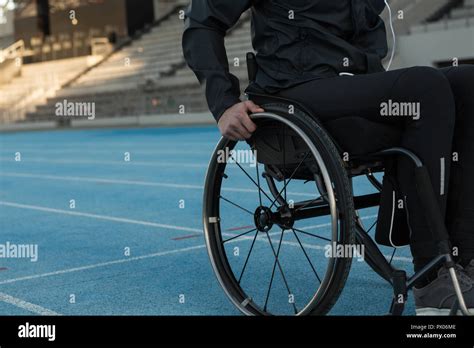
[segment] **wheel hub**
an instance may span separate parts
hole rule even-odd
[[[285,230],[293,228],[294,222],[294,218],[291,211],[287,206],[283,206],[278,208],[277,212],[272,212],[270,208],[265,206],[261,206],[256,209],[254,215],[254,219],[255,225],[258,231],[263,232],[269,232],[275,223],[281,228]]]
[[[262,206],[261,206],[256,209],[254,216],[254,220],[257,230],[261,232],[266,232],[270,231],[273,226],[272,217],[272,212],[270,208]]]
[[[295,221],[293,215],[291,211],[287,205],[283,206],[282,206],[278,209],[279,219],[278,224],[281,228],[285,230],[288,229],[292,229]]]

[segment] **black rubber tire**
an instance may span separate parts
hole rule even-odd
[[[266,112],[276,114],[290,121],[298,127],[308,136],[320,153],[329,173],[334,188],[339,219],[339,238],[338,243],[345,245],[355,245],[355,214],[351,187],[346,168],[336,147],[328,134],[316,120],[302,111],[295,109],[293,114],[288,113],[288,105],[282,104],[268,104],[262,106]],[[227,295],[232,301],[245,315],[267,315],[272,313],[263,312],[251,303],[244,308],[239,305],[248,298],[237,283],[228,262],[225,252],[221,246],[220,223],[209,223],[209,217],[219,217],[219,210],[218,197],[221,188],[222,178],[218,178],[219,168],[222,164],[217,164],[216,158],[218,147],[212,157],[205,182],[203,220],[208,252],[216,274]],[[317,302],[302,315],[323,315],[328,313],[337,301],[345,285],[352,263],[352,258],[336,258],[332,269],[326,272],[331,272],[328,286],[322,290]],[[235,146],[235,142],[228,141],[227,146],[231,147]]]

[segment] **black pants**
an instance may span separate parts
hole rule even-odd
[[[388,133],[369,137],[365,134],[354,129],[347,129],[343,136],[335,136],[338,143],[350,154],[362,144],[366,144],[365,151],[372,152],[394,146],[402,146],[412,151],[420,157],[428,169],[435,191],[439,196],[439,203],[446,220],[452,244],[459,250],[459,256],[466,260],[474,259],[474,66],[461,66],[442,69],[437,69],[426,67],[417,67],[367,75],[345,76],[311,81],[280,92],[279,95],[300,102],[310,109],[323,123],[349,117],[356,124],[360,119],[383,124],[399,131],[399,137],[387,136]],[[401,189],[407,197],[407,205],[412,233],[410,246],[417,265],[417,260],[425,260],[437,255],[437,248],[420,207],[413,176],[413,166],[406,160],[400,159],[397,165],[398,180]],[[412,106],[419,105],[420,109],[419,119],[413,114],[409,116],[386,116],[381,106],[392,105],[399,103]],[[396,114],[396,109],[386,108],[392,111]]]

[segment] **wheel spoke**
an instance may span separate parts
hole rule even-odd
[[[373,228],[374,228],[377,223],[377,219],[367,231],[367,233],[370,233]]]
[[[224,244],[232,240],[234,240],[241,237],[246,235],[254,231],[256,231],[256,228],[253,229],[248,231],[247,231],[236,236],[230,238],[226,240],[222,241],[222,244]]]
[[[234,232],[244,230],[249,230],[247,229],[252,228],[255,226],[253,225],[248,225],[244,226],[231,228],[229,228],[224,231],[229,232]]]
[[[260,182],[259,167],[257,158],[258,154],[257,151],[254,151],[255,155],[256,168],[257,182],[259,188],[260,186]],[[258,192],[259,198],[260,207],[261,206],[263,206],[262,201],[262,197],[260,189]]]
[[[286,188],[292,180],[294,176],[306,159],[308,157],[309,153],[309,151],[298,165],[292,173],[288,181],[286,181],[284,186],[277,196],[278,197],[280,197],[284,190],[286,191]],[[272,201],[270,208],[270,209],[274,206],[278,198],[277,198]],[[286,199],[285,200],[286,202]]]
[[[294,210],[294,213],[298,212],[299,210],[303,209],[308,206],[314,203],[319,200],[321,200],[321,202],[324,202],[323,197],[327,195],[321,195],[321,196],[315,199],[308,202],[302,206],[297,208],[298,209]]]
[[[240,276],[238,280],[238,284],[240,284],[241,281],[245,271],[251,254],[254,246],[255,244],[256,239],[259,232],[260,231],[256,231],[255,235],[252,242],[251,247],[248,254],[242,270]]]
[[[395,247],[394,249],[390,259],[389,264],[391,265],[394,258],[395,254],[397,250]]]
[[[263,193],[269,200],[270,201],[272,201],[272,197],[271,199],[268,195],[260,186],[248,173],[236,160],[235,163],[244,173],[253,183],[257,188],[258,188],[259,192]]]
[[[266,232],[267,237],[269,241],[273,254],[276,260],[277,265],[281,274],[289,296],[292,294],[285,276],[281,265],[279,261],[279,259],[276,253],[272,242],[270,236],[268,232]],[[298,311],[294,302],[292,303],[295,313],[295,314],[299,312]]]
[[[319,236],[315,234],[311,233],[295,228],[293,228],[294,231],[311,236],[317,238],[330,242],[332,242],[332,240],[324,237]]]
[[[265,310],[266,312],[269,299],[272,286],[276,269],[277,265],[277,258],[275,258],[271,277],[268,288],[264,306],[264,312]],[[277,256],[278,258],[281,248],[282,241],[283,237],[284,231],[282,228],[281,233],[280,240],[277,252]]]
[[[315,275],[319,282],[320,284],[321,282],[321,280],[316,270],[307,253],[297,234],[293,228],[292,231],[296,238],[303,252],[311,267]]]
[[[238,208],[248,213],[253,216],[255,214],[253,213],[247,209],[231,201],[220,195],[219,198]]]

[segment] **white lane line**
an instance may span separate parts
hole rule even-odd
[[[14,297],[4,293],[0,292],[0,301],[1,301],[6,303],[28,311],[38,315],[47,316],[58,316],[62,315],[58,313],[43,307]]]
[[[30,280],[38,279],[77,272],[99,268],[120,264],[136,261],[144,260],[162,256],[197,250],[206,248],[205,244],[185,248],[177,249],[161,252],[123,259],[116,260],[94,264],[44,273],[5,280],[0,282],[0,285],[10,284]],[[323,250],[323,247],[313,245],[303,244],[304,247],[316,250]],[[411,258],[401,257],[395,257],[392,259],[405,262],[411,262]],[[284,241],[282,244],[298,247],[300,247],[298,243]],[[258,237],[257,240],[268,243],[268,241],[262,237]],[[50,315],[59,315],[52,311]],[[228,243],[234,243],[238,240],[233,240]],[[242,239],[252,239],[254,238],[249,237],[248,237]],[[3,299],[0,294],[0,300],[4,300]],[[48,315],[47,313],[42,315]],[[388,258],[389,256],[384,255]],[[42,310],[49,311],[44,309]]]
[[[302,243],[303,247],[307,249],[320,250],[325,250],[325,246],[317,245],[312,244]],[[399,256],[394,256],[393,260],[405,262],[410,263],[412,262],[412,258],[405,257]],[[298,242],[282,241],[282,244],[296,247],[301,248]],[[238,239],[230,241],[229,243],[233,243],[239,240],[253,240],[253,237],[243,236]],[[255,239],[258,241],[268,242],[268,239],[264,237],[259,236]],[[272,237],[280,234],[282,232],[274,232],[268,234]],[[392,255],[385,255],[384,253],[384,257],[389,261]],[[232,237],[232,234],[225,233],[225,235]],[[277,244],[279,241],[271,241]]]
[[[0,205],[16,208],[27,209],[52,213],[91,218],[110,221],[133,224],[167,229],[190,232],[197,233],[203,233],[202,229],[193,228],[162,224],[152,222],[122,218],[102,215],[69,211],[44,207],[21,204],[10,202],[0,201]],[[302,245],[311,249],[322,249],[322,246],[307,244]],[[411,258],[401,257],[393,257],[396,260],[411,262]],[[298,244],[285,241],[283,243],[287,245],[298,246]],[[223,235],[231,237],[235,236],[235,234],[223,233]],[[248,237],[242,236],[240,240],[252,239],[252,237]],[[261,236],[256,239],[262,238],[262,241],[266,241]],[[391,256],[384,255],[388,258]]]
[[[158,149],[169,148],[174,149],[178,148],[189,149],[189,147],[194,147],[198,146],[200,147],[207,146],[213,150],[219,141],[217,138],[215,142],[189,141],[176,141],[176,138],[171,138],[168,140],[161,140],[154,139],[147,143],[143,142],[85,142],[83,143],[79,142],[75,143],[71,142],[45,143],[46,142],[32,143],[24,143],[22,142],[17,144],[13,143],[4,142],[4,145],[17,149],[23,149],[30,148],[34,149],[43,148],[47,149],[48,148],[56,149],[61,148],[77,148],[87,150],[91,150],[99,148],[105,148],[109,147],[114,150],[118,147],[138,148],[141,146],[147,149],[160,148]],[[175,142],[177,144],[171,144]]]
[[[1,281],[0,285],[13,283],[19,281],[28,280],[86,270],[134,261],[172,254],[205,248],[205,244],[196,246],[151,254],[106,262],[90,265],[51,272]],[[143,225],[161,228],[168,228],[170,229],[203,233],[201,229],[183,227],[160,224],[144,221],[134,220],[93,214],[74,212],[63,210],[21,204],[8,202],[0,201],[0,205],[8,206],[18,208],[35,210],[53,213],[70,215],[86,217],[112,221],[119,222]],[[322,246],[303,243],[303,246],[315,250],[324,250]],[[244,240],[251,240],[254,238],[242,236],[241,238],[230,241],[229,243],[235,243]],[[411,262],[411,258],[401,257],[394,257],[394,260],[407,262]],[[299,243],[283,241],[282,244],[299,247]],[[257,241],[268,242],[264,237],[257,237]],[[236,236],[233,234],[225,233],[224,235],[231,237]],[[390,258],[386,254],[385,257]]]
[[[105,262],[72,268],[55,271],[51,272],[28,276],[16,278],[5,280],[0,282],[0,285],[15,283],[17,282],[42,278],[66,274],[88,270],[120,264],[147,259],[190,251],[206,248],[205,244],[196,246],[178,249],[171,250],[150,254],[140,256],[121,259]]]
[[[6,154],[10,153],[11,154],[18,152],[22,153],[22,155],[30,153],[53,154],[71,153],[90,154],[97,154],[101,153],[106,154],[114,154],[121,155],[125,152],[129,152],[132,154],[148,154],[152,155],[157,154],[161,155],[164,154],[176,154],[191,155],[200,154],[208,156],[209,158],[214,148],[210,148],[209,151],[199,150],[185,150],[169,149],[149,150],[151,149],[144,150],[132,148],[130,149],[123,148],[119,149],[115,148],[108,149],[86,148],[65,149],[63,148],[46,149],[40,148],[28,149],[20,147],[16,149],[10,148],[1,148],[0,152]],[[9,156],[1,159],[3,160],[9,158]]]
[[[325,224],[320,224],[307,226],[299,228],[301,230],[306,230],[315,229],[332,226],[332,224],[330,223],[323,223]],[[379,217],[377,216],[379,215],[368,215],[370,216],[361,217],[361,220],[368,220]]]
[[[110,160],[78,159],[61,159],[39,158],[31,158],[23,159],[22,162],[17,162],[13,157],[0,157],[0,162],[11,163],[47,163],[52,164],[75,165],[93,164],[96,165],[110,165],[126,167],[131,166],[158,167],[169,167],[173,169],[180,168],[208,169],[208,163],[207,165],[208,158],[206,158],[206,163],[190,163],[166,161],[162,162],[140,161],[132,160],[128,162],[121,160],[114,161]],[[225,170],[237,171],[241,169],[237,166],[228,166]],[[243,166],[244,169],[251,170],[252,168]],[[132,152],[130,156],[134,156]]]
[[[200,229],[172,225],[162,224],[146,221],[102,215],[73,211],[50,208],[46,207],[22,204],[4,201],[0,201],[0,205],[16,208],[25,209],[59,214],[83,217],[91,218],[109,221],[117,222],[140,225],[159,228],[198,233],[202,234],[204,230]],[[309,244],[304,244],[304,246],[308,246],[308,248],[321,249],[322,247]],[[235,236],[235,234],[227,233],[223,233],[223,235],[231,237]],[[251,237],[246,237],[244,236],[240,239],[254,239]],[[321,224],[320,227],[326,227],[326,224]],[[287,245],[292,245],[290,241]],[[279,234],[279,232],[275,232],[274,234]]]
[[[202,229],[198,229],[171,225],[162,224],[151,222],[137,220],[124,218],[109,216],[87,213],[64,210],[44,207],[31,205],[21,204],[10,202],[0,201],[0,205],[5,206],[16,208],[26,209],[45,212],[74,216],[91,218],[109,221],[140,225],[174,230],[191,232],[198,233],[202,233]]]
[[[203,186],[195,185],[177,184],[173,184],[156,182],[152,182],[132,180],[113,179],[109,179],[90,177],[64,176],[31,174],[12,172],[0,172],[0,176],[12,177],[21,178],[30,178],[48,180],[75,181],[84,182],[100,183],[113,184],[126,185],[149,186],[160,187],[173,188],[196,189],[203,189]]]
[[[402,257],[394,256],[393,259],[395,261],[399,261],[407,263],[412,263],[413,261],[413,259],[408,257]],[[386,259],[390,260],[391,256],[385,255],[384,255]]]
[[[109,165],[132,166],[160,167],[169,167],[198,168],[206,168],[209,166],[206,164],[179,163],[173,162],[153,162],[135,161],[133,160],[129,162],[121,161],[99,160],[89,160],[73,159],[75,160],[62,159],[54,160],[46,158],[29,158],[22,161],[27,162],[39,163],[62,164],[74,164],[78,165],[83,164]],[[7,162],[18,163],[12,158],[0,157],[0,161]]]
[[[80,182],[103,183],[109,184],[132,185],[143,186],[160,187],[180,189],[191,189],[202,190],[205,188],[200,185],[176,184],[130,180],[112,179],[89,177],[64,176],[50,175],[30,174],[15,172],[5,172],[1,171],[0,176],[19,178],[30,178],[48,180],[52,180],[71,181]],[[236,188],[228,187],[221,190],[228,192],[251,193],[257,193],[257,190],[251,189]],[[289,192],[287,193],[295,196],[314,197],[314,194],[311,194],[299,192]]]

